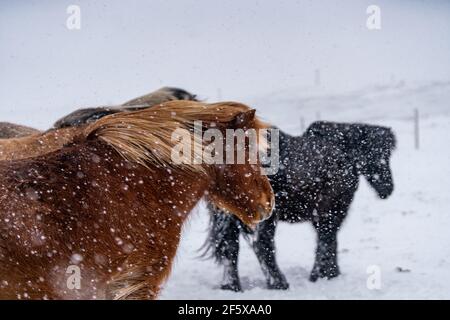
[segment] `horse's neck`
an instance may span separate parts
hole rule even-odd
[[[149,167],[145,167],[139,164],[134,164],[127,161],[115,150],[104,142],[96,140],[85,142],[86,146],[83,152],[97,155],[101,158],[99,161],[102,166],[108,166],[112,176],[115,175],[114,180],[116,185],[122,185],[133,177],[139,177],[132,180],[138,180],[138,184],[136,188],[129,187],[128,192],[134,192],[142,195],[147,200],[148,210],[157,211],[163,207],[171,216],[166,218],[176,223],[183,223],[189,214],[205,194],[209,186],[210,182],[207,177],[177,168],[171,168],[161,165],[157,166],[149,163]],[[94,172],[100,163],[93,163],[89,156],[85,161],[85,166],[90,166]]]

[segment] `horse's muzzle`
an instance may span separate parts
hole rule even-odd
[[[258,214],[261,222],[269,218],[272,214],[274,208],[275,202],[275,200],[273,196],[267,206],[263,207],[264,206],[259,206],[258,210]]]

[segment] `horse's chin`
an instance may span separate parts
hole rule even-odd
[[[254,223],[256,222],[252,223],[246,225],[253,233],[256,232],[258,225],[258,223]]]
[[[379,181],[376,183],[369,181],[369,183],[376,193],[380,199],[387,199],[392,194],[394,190],[394,186],[393,183],[386,182],[386,183]]]
[[[255,232],[256,231],[259,224],[270,217],[272,212],[268,212],[265,210],[258,210],[257,217],[258,215],[258,218],[249,220],[247,219],[241,219],[242,222],[253,232]]]
[[[265,219],[257,219],[249,221],[250,220],[245,221],[242,219],[241,221],[253,232],[255,232],[256,231],[258,226],[260,222],[261,222]]]

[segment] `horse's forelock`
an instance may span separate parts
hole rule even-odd
[[[381,148],[383,152],[388,152],[393,151],[396,147],[396,138],[394,133],[392,129],[388,127],[380,126],[367,125],[367,129],[368,133],[367,136],[370,141],[369,144],[374,147]]]

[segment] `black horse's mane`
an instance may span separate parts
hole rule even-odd
[[[396,138],[391,128],[382,126],[372,125],[357,123],[341,123],[325,121],[318,121],[311,124],[307,129],[304,136],[309,137],[313,136],[328,140],[329,142],[338,146],[347,152],[357,149],[364,153],[372,150],[387,151],[391,151],[395,149],[396,145]]]

